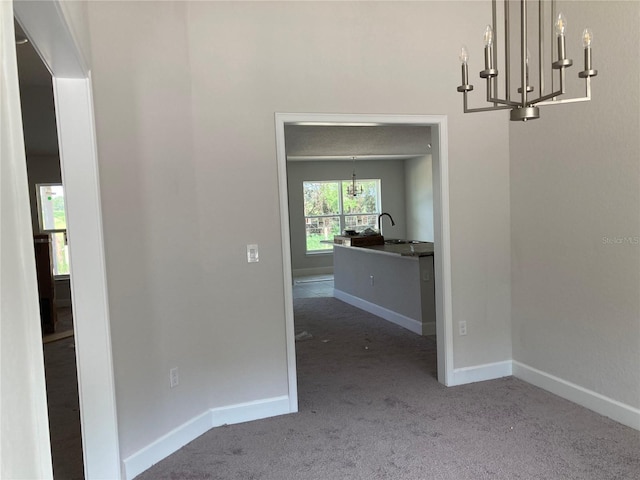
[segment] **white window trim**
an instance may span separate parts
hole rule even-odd
[[[40,187],[62,187],[64,190],[64,185],[60,182],[48,182],[44,183],[37,183],[35,186],[35,190],[37,206],[38,226],[40,233],[58,233],[62,232],[66,233],[66,229],[48,229],[44,228],[44,220],[42,217],[42,202],[40,192]],[[65,204],[65,211],[66,209],[66,202]]]
[[[37,183],[35,186],[35,190],[37,206],[38,226],[39,232],[42,234],[49,234],[62,233],[67,234],[67,229],[48,229],[44,228],[44,220],[42,214],[43,209],[40,191],[41,187],[60,187],[64,190],[64,186],[62,182],[47,182],[45,183]],[[61,280],[70,279],[70,273],[58,274],[54,274],[54,280]],[[65,200],[65,222],[66,220],[66,198]]]

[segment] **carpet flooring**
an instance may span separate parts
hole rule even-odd
[[[74,336],[71,336],[44,344],[44,351],[47,397],[54,480],[80,480],[84,478],[77,377]],[[71,308],[59,309],[57,329],[61,331],[73,329]]]
[[[461,480],[540,480],[628,480],[640,478],[640,433],[519,380],[508,378],[449,388],[443,386],[436,381],[436,346],[433,340],[419,336],[332,298],[301,298],[295,300],[296,333],[307,332],[313,337],[296,343],[300,413],[212,429],[137,477],[141,480],[233,480],[322,480],[326,479]]]

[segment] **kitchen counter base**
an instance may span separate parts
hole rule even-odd
[[[335,297],[405,328],[420,335],[431,335],[435,333],[435,289],[433,255],[421,256],[404,256],[397,253],[392,254],[365,247],[347,247],[334,245],[334,287]]]
[[[423,323],[417,320],[388,309],[381,306],[334,288],[334,297],[348,304],[377,316],[419,335],[436,335],[436,330],[435,321]]]

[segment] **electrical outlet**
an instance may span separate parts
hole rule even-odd
[[[460,336],[464,336],[467,335],[467,325],[466,321],[459,321],[458,326],[459,324],[459,334]]]
[[[370,285],[373,286],[374,286],[374,275],[370,275]]]
[[[179,383],[179,376],[178,369],[179,368],[175,367],[171,369],[170,370],[169,374],[170,380],[170,388],[178,387]]]
[[[259,262],[259,256],[258,245],[256,244],[250,244],[248,245],[247,246],[247,259],[248,263],[254,263]]]

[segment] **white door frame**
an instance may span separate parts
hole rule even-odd
[[[71,246],[70,261],[72,300],[73,307],[85,479],[122,479],[118,439],[116,404],[110,332],[98,170],[90,71],[65,19],[60,0],[50,0],[42,2],[18,1],[14,3],[14,14],[52,74],[54,91],[62,176],[65,189],[69,241]]]
[[[289,222],[286,148],[284,128],[287,124],[352,126],[365,125],[398,125],[427,126],[431,127],[432,136],[431,140],[432,146],[434,193],[434,252],[436,316],[438,381],[449,386],[453,380],[453,334],[451,280],[448,157],[448,144],[447,117],[443,115],[397,115],[375,114],[329,114],[307,113],[275,113],[275,121],[282,244],[284,283],[286,338],[290,408],[293,413],[298,410],[293,305],[291,253]]]

